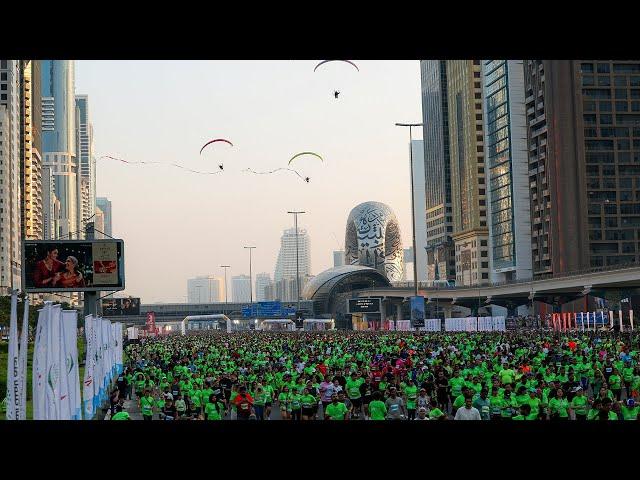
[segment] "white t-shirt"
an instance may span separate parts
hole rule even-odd
[[[479,411],[474,407],[467,409],[465,405],[457,410],[454,420],[475,420],[480,421],[481,417]]]

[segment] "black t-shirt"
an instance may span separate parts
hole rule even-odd
[[[177,414],[176,409],[177,408],[173,405],[169,406],[165,405],[162,410],[162,413],[166,416],[174,417],[172,418],[175,419]]]
[[[368,383],[368,385],[365,381],[365,383],[361,384],[359,388],[359,389],[361,396],[366,397],[371,397],[373,393],[373,385],[372,383]]]

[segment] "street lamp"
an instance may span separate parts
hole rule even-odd
[[[410,147],[410,161],[411,183],[411,194],[412,216],[412,230],[413,252],[414,295],[414,296],[418,296],[417,267],[416,234],[415,212],[414,199],[414,183],[412,149],[412,127],[421,127],[425,124],[421,123],[408,124],[406,123],[395,123],[396,126],[405,127],[409,127]]]
[[[249,250],[250,257],[249,261],[250,279],[250,301],[251,305],[253,303],[252,290],[252,277],[251,262],[252,254],[251,256],[252,249],[253,249],[257,248],[254,246],[245,246],[244,248]]]
[[[225,284],[225,308],[223,313],[226,315],[227,303],[227,269],[231,267],[227,265],[221,265],[220,268],[224,268]]]
[[[297,300],[297,311],[299,315],[300,309],[300,301],[299,278],[299,252],[298,235],[298,231],[297,218],[298,214],[302,214],[307,213],[304,211],[288,211],[287,213],[294,215],[294,220],[296,235],[296,278]]]

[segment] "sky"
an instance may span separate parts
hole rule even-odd
[[[343,249],[346,220],[352,208],[365,201],[378,201],[389,205],[399,219],[404,248],[411,246],[411,208],[408,128],[395,127],[394,122],[422,122],[419,61],[355,61],[360,71],[343,62],[328,63],[313,71],[318,61],[76,61],[76,94],[88,94],[97,166],[97,194],[112,200],[112,235],[125,241],[126,294],[142,297],[142,303],[186,302],[187,279],[200,275],[224,276],[220,264],[232,265],[228,272],[229,299],[231,295],[231,275],[249,274],[249,254],[242,246],[253,246],[252,274],[267,272],[273,276],[282,230],[293,227],[293,216],[286,211],[303,210],[308,213],[299,216],[299,228],[307,228],[311,242],[311,267],[313,275],[333,266],[333,251]],[[270,175],[255,175],[242,170],[266,171],[287,166],[288,159],[300,151],[317,151],[325,161],[308,156],[294,160],[295,169],[311,180],[307,183],[286,170]],[[199,175],[165,165],[131,165],[99,157],[105,155],[136,161],[176,163],[195,170],[216,172],[220,163],[224,164],[223,174]],[[219,142],[198,153],[204,142],[214,138],[229,138],[234,147]],[[423,136],[414,128],[414,139]],[[336,101],[334,89],[341,92]]]

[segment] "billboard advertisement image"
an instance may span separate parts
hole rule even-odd
[[[420,327],[424,326],[425,316],[425,300],[423,296],[411,296],[410,299],[411,325],[415,327]]]
[[[140,315],[140,298],[108,298],[102,300],[102,315],[106,316]]]
[[[89,291],[112,291],[124,289],[125,284],[124,267],[124,249],[122,240],[73,240],[23,241],[23,284],[25,292],[53,292],[68,291],[72,292]]]

